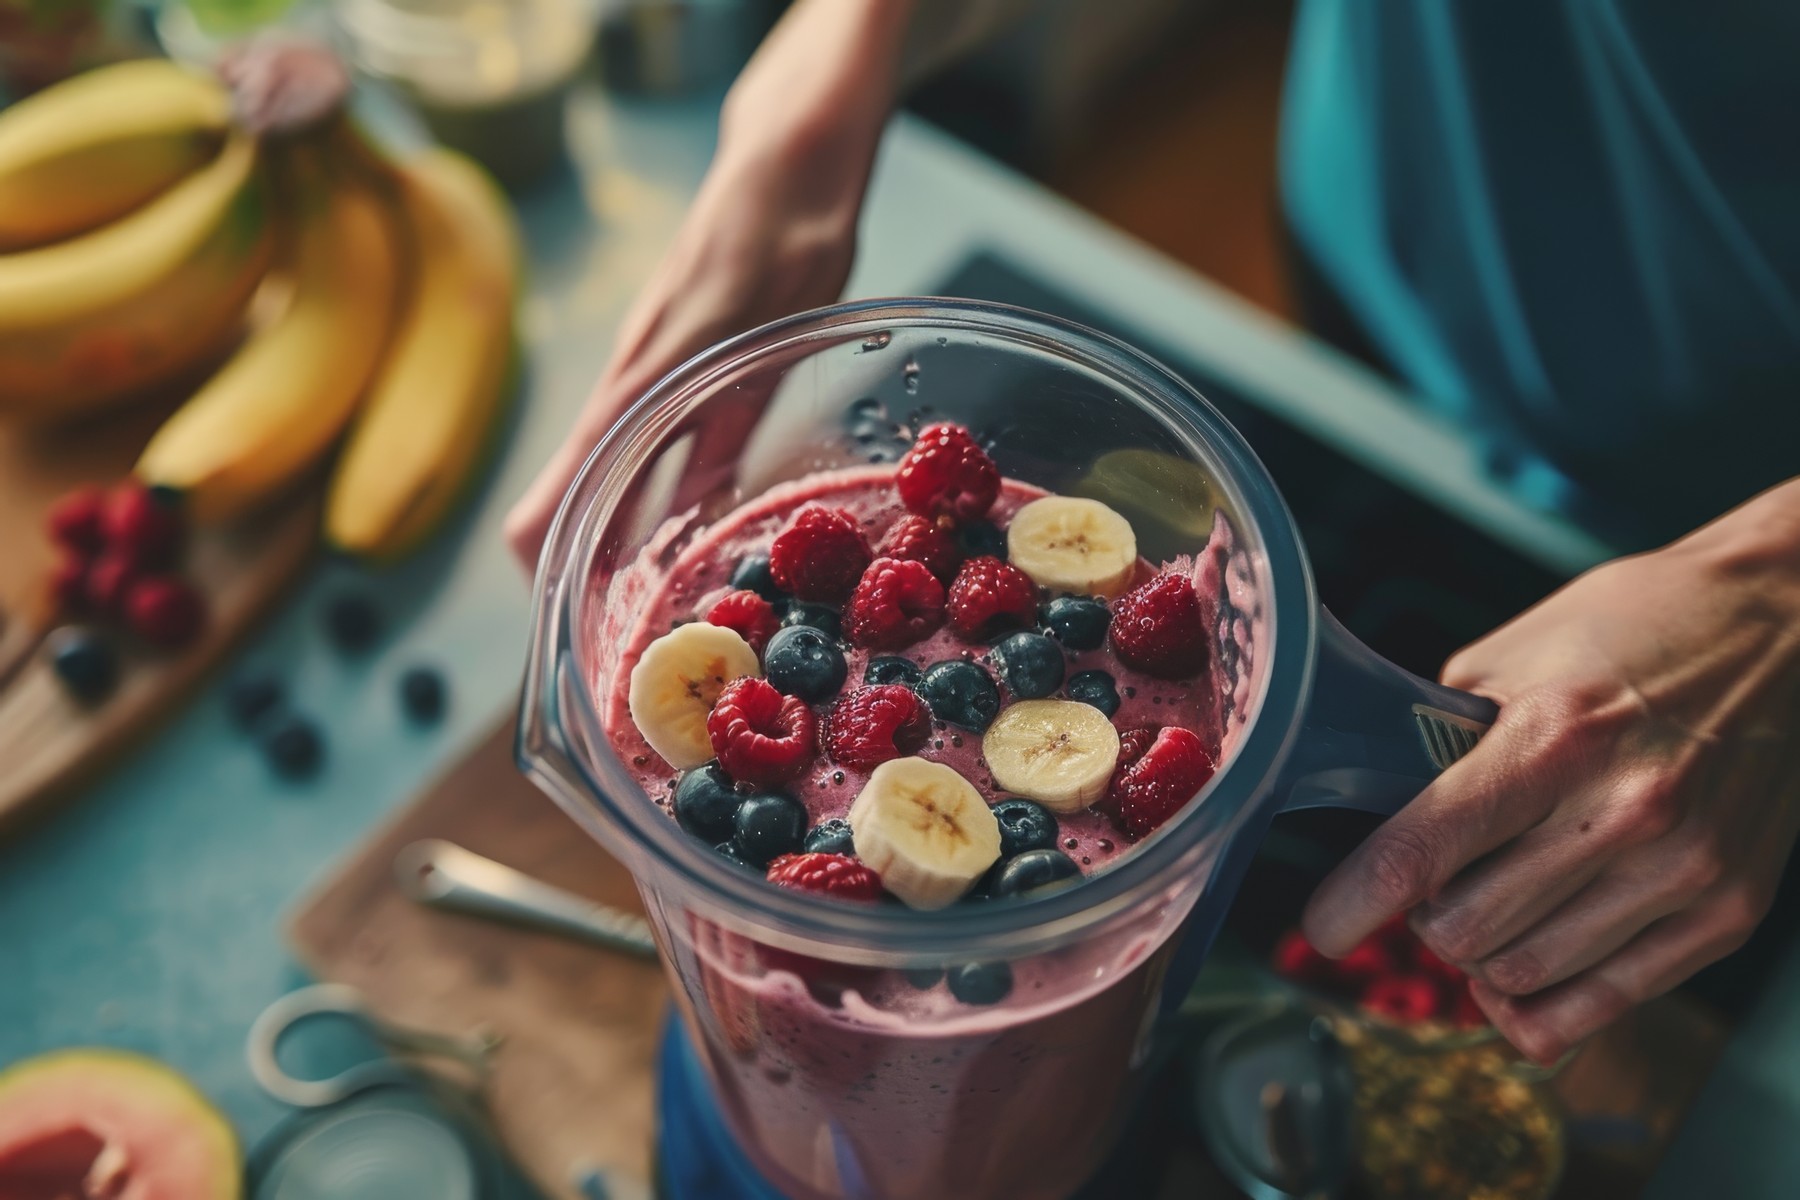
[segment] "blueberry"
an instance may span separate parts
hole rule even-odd
[[[1071,677],[1065,689],[1065,694],[1070,700],[1091,705],[1110,718],[1117,712],[1121,704],[1113,677],[1105,671],[1088,669]]]
[[[1005,963],[970,963],[954,969],[948,975],[948,985],[951,992],[960,1002],[971,1005],[990,1005],[1002,1000],[1010,993],[1013,983],[1010,967]]]
[[[907,658],[894,656],[880,656],[870,659],[865,669],[863,680],[867,685],[901,685],[915,688],[923,677],[919,667]]]
[[[959,541],[966,557],[991,556],[1005,561],[1008,555],[1006,534],[991,522],[979,521],[964,525],[958,532]]]
[[[780,630],[770,639],[764,651],[763,665],[766,678],[778,691],[811,702],[821,701],[835,694],[844,684],[848,672],[845,657],[834,638],[819,629],[806,625],[795,625]]]
[[[984,732],[1000,710],[1000,696],[993,679],[980,666],[961,660],[950,660],[935,664],[926,670],[917,691],[938,718],[972,732]]]
[[[228,715],[235,726],[247,731],[252,730],[281,707],[284,699],[284,689],[278,678],[266,671],[248,671],[235,677],[226,685],[225,700]]]
[[[1111,614],[1103,602],[1091,598],[1064,596],[1052,600],[1042,608],[1040,615],[1044,624],[1055,637],[1071,650],[1090,650],[1099,648],[1103,643],[1110,624]]]
[[[993,898],[1020,897],[1078,879],[1081,873],[1076,864],[1064,854],[1054,849],[1031,849],[1007,861],[991,886],[990,893]]]
[[[281,776],[291,779],[302,779],[316,772],[324,757],[324,743],[316,727],[304,717],[288,713],[270,728],[262,741],[262,749],[271,767]]]
[[[915,989],[926,990],[935,987],[944,977],[945,973],[943,969],[939,967],[931,968],[912,968],[903,970],[902,974],[907,983]]]
[[[735,842],[726,839],[713,847],[716,852],[729,861],[741,867],[751,868],[752,864],[748,862],[740,848]]]
[[[764,867],[778,856],[801,851],[806,830],[807,812],[800,802],[782,792],[755,793],[743,799],[734,815],[735,841],[745,860],[753,866]]]
[[[1010,858],[1028,851],[1054,848],[1060,828],[1055,816],[1047,809],[1027,799],[1016,798],[1003,800],[993,806],[991,810],[999,825],[1002,858]]]
[[[835,641],[842,638],[841,615],[832,608],[822,605],[794,601],[789,603],[781,618],[781,625],[788,627],[809,627],[819,630]]]
[[[1063,651],[1055,641],[1039,633],[1021,632],[1006,637],[994,647],[991,657],[1003,682],[1017,699],[1037,699],[1051,695],[1062,683],[1064,675]]]
[[[50,635],[48,648],[54,673],[72,696],[83,703],[96,703],[112,691],[118,679],[117,657],[110,644],[94,631],[69,626]]]
[[[400,679],[400,691],[403,709],[410,718],[421,723],[434,723],[442,717],[446,705],[444,681],[440,673],[433,668],[421,666],[408,669]]]
[[[739,562],[732,572],[729,581],[732,588],[752,591],[772,602],[782,599],[784,594],[774,581],[771,574],[769,557],[764,554],[753,554],[747,556]]]
[[[735,818],[741,798],[734,789],[733,782],[718,764],[710,763],[682,774],[677,783],[673,803],[674,815],[681,828],[704,841],[717,842],[729,839],[735,833]]]
[[[855,856],[851,827],[842,819],[832,819],[821,823],[808,832],[804,840],[803,848],[806,853],[822,853]]]
[[[371,601],[359,593],[347,592],[335,596],[328,602],[324,615],[325,628],[332,645],[344,653],[358,653],[368,650],[381,635],[381,617]]]

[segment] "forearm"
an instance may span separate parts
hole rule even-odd
[[[783,153],[822,159],[829,155],[852,160],[870,156],[897,98],[903,50],[920,0],[799,0],[774,28],[733,85],[721,112],[720,155],[731,156]]]

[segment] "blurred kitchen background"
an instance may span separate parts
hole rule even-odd
[[[275,28],[331,40],[358,70],[358,111],[381,138],[400,145],[436,138],[470,152],[506,183],[526,242],[524,402],[477,500],[416,557],[379,576],[337,559],[290,573],[240,647],[207,652],[221,666],[187,709],[109,773],[89,773],[37,809],[0,857],[0,1009],[0,1063],[56,1044],[115,1040],[159,1055],[191,1074],[254,1142],[278,1122],[276,1107],[244,1074],[242,1038],[256,1012],[330,958],[318,926],[346,903],[312,890],[433,775],[530,792],[510,768],[508,729],[524,644],[524,592],[498,539],[499,516],[553,447],[605,358],[612,327],[669,236],[707,159],[718,96],[783,7],[771,0],[173,0],[0,0],[0,101],[25,95],[88,65],[155,51],[203,65],[231,42]],[[1610,550],[1601,538],[1510,497],[1473,448],[1416,417],[1403,390],[1298,334],[1275,188],[1277,125],[1291,4],[1281,0],[1044,0],[1002,37],[916,90],[907,108],[927,125],[900,123],[872,195],[856,294],[957,293],[1055,311],[1131,340],[1187,376],[1244,431],[1295,509],[1327,604],[1373,647],[1420,673]],[[1657,1165],[1727,1038],[1723,1011],[1747,1012],[1784,958],[1745,956],[1703,985],[1708,1001],[1663,1004],[1574,1078],[1562,1102],[1602,1113],[1562,1195],[1633,1195]],[[1764,1015],[1747,1025],[1725,1085],[1657,1194],[1682,1197],[1720,1164],[1705,1152],[1723,1128],[1778,1146],[1793,1100],[1760,1072],[1800,1056],[1800,1032]],[[228,729],[226,680],[246,662],[272,664],[320,718],[325,766],[306,807]],[[1311,884],[1364,825],[1346,820],[1278,830],[1233,919],[1239,962],[1263,962]],[[401,728],[369,679],[410,679],[419,662],[436,663],[437,715]],[[331,637],[364,642],[350,669],[316,652],[322,613]],[[3,546],[8,564],[41,559],[36,525]],[[379,617],[344,615],[344,594],[374,595]],[[71,912],[69,936],[26,917]],[[659,977],[646,977],[647,1012],[660,1013]],[[1180,1179],[1216,1181],[1202,1164]]]

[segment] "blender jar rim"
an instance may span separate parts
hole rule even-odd
[[[766,940],[870,950],[864,957],[925,956],[1004,957],[1033,952],[1132,915],[1143,902],[1179,884],[1182,867],[1203,854],[1200,813],[1210,804],[1231,803],[1226,839],[1264,802],[1299,729],[1316,659],[1317,603],[1312,575],[1290,514],[1266,471],[1237,431],[1199,393],[1162,364],[1123,342],[1073,322],[1016,307],[948,297],[853,301],[784,318],[715,345],[675,368],[626,410],[586,459],[559,507],[539,561],[527,675],[517,746],[519,764],[577,820],[605,842],[629,841],[628,851],[613,847],[636,873],[645,854],[674,873],[727,923],[748,923]],[[1075,887],[1029,901],[933,911],[841,904],[768,886],[685,832],[645,796],[611,748],[572,637],[599,532],[600,494],[609,475],[660,445],[687,404],[701,404],[721,379],[809,342],[848,343],[900,328],[990,335],[1052,353],[1098,373],[1208,449],[1226,476],[1218,480],[1262,545],[1260,589],[1271,607],[1264,679],[1234,753],[1179,819],[1134,850],[1127,859]],[[563,732],[568,720],[580,721],[584,741],[600,748],[601,762],[588,763]],[[566,673],[573,671],[574,713],[563,712]],[[559,755],[580,779],[569,780],[551,757]]]

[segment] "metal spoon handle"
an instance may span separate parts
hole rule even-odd
[[[441,839],[427,839],[409,844],[396,855],[395,868],[399,885],[412,899],[427,905],[505,921],[573,937],[644,958],[656,958],[657,950],[648,925],[641,917],[581,898]]]

